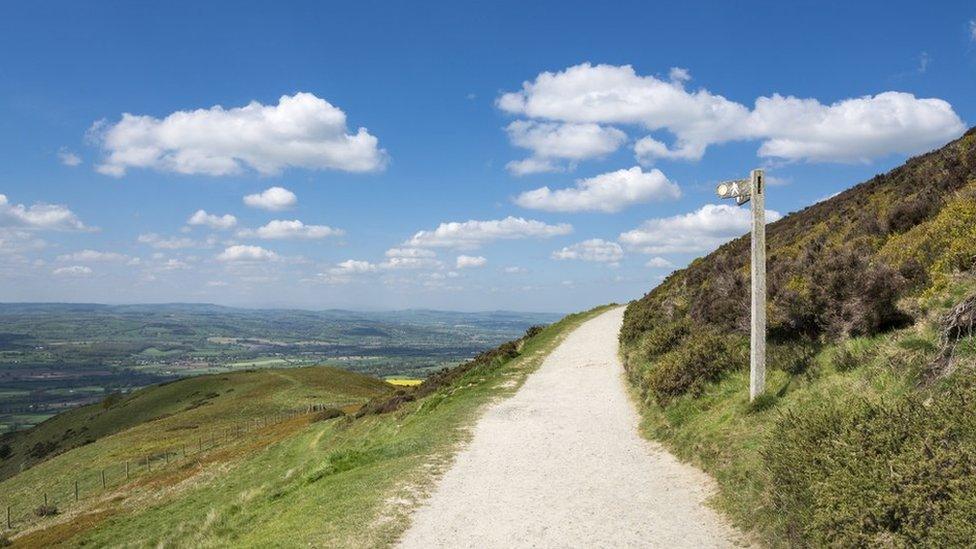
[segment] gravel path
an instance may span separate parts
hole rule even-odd
[[[703,503],[710,492],[711,479],[699,470],[681,463],[660,446],[642,439],[637,431],[638,415],[628,396],[617,351],[617,336],[623,313],[622,306],[595,317],[567,336],[513,397],[491,406],[475,427],[472,442],[458,454],[452,467],[440,480],[429,500],[413,514],[413,523],[399,544],[407,548],[454,547],[731,547],[741,538]]]

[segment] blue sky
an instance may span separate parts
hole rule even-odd
[[[908,2],[686,4],[562,2],[359,2],[351,3],[39,2],[5,3],[0,9],[0,255],[0,301],[201,302],[249,306],[568,311],[641,296],[672,270],[746,230],[744,214],[714,199],[714,183],[765,167],[772,183],[766,200],[772,216],[797,210],[958,136],[976,119],[976,5],[947,1],[935,9]]]

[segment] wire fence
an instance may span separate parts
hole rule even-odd
[[[3,536],[12,536],[16,531],[25,529],[36,524],[45,518],[57,515],[87,499],[102,495],[108,490],[127,486],[136,487],[134,481],[144,479],[154,472],[159,473],[170,470],[176,465],[184,466],[202,458],[206,454],[219,447],[226,447],[243,440],[243,435],[268,426],[282,423],[298,416],[313,414],[342,407],[348,404],[309,404],[303,409],[277,412],[269,416],[236,422],[226,427],[212,430],[207,434],[174,447],[120,460],[117,464],[94,470],[82,471],[70,478],[66,478],[59,488],[36,493],[36,501],[6,501],[0,496],[5,514]]]

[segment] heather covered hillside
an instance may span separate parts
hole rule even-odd
[[[720,503],[735,519],[761,533],[773,545],[955,544],[973,538],[976,513],[976,433],[973,408],[976,353],[971,336],[976,255],[976,128],[962,138],[767,226],[769,354],[767,393],[751,406],[747,401],[749,314],[749,235],[742,236],[672,275],[627,309],[621,336],[629,377],[644,399],[647,431],[716,476],[722,488]]]

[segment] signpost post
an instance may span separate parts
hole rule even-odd
[[[718,185],[717,190],[719,197],[729,199],[735,198],[738,206],[750,201],[752,216],[751,243],[751,336],[750,361],[750,402],[763,392],[765,383],[766,314],[765,310],[766,294],[765,229],[765,216],[764,212],[765,192],[764,170],[756,169],[750,173],[750,178],[725,182]]]

